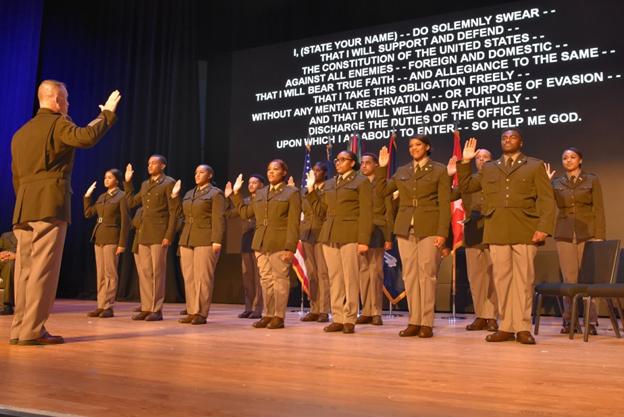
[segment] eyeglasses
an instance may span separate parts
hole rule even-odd
[[[334,164],[343,163],[346,161],[351,161],[353,160],[349,158],[345,158],[341,157],[342,158],[338,158],[334,159]]]

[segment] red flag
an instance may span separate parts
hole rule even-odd
[[[465,210],[461,198],[451,203],[452,218],[453,244],[453,251],[462,245],[463,235],[463,228],[464,230],[463,222],[465,218]],[[454,144],[453,155],[456,156],[458,161],[461,161],[463,155],[461,148],[459,130],[454,130]],[[455,173],[453,179],[452,187],[458,187],[458,180],[457,173]]]

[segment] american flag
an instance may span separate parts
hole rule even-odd
[[[305,265],[301,241],[298,241],[297,249],[293,261],[293,267],[302,285],[302,289],[307,295],[309,300],[309,282]],[[306,148],[304,160],[304,165],[301,184],[301,189],[306,189],[307,175],[312,168],[311,163],[310,150],[310,146],[306,144]],[[301,220],[303,220],[303,211],[301,214]]]

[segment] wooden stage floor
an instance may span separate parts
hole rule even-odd
[[[601,319],[600,333],[585,344],[578,335],[573,341],[559,334],[560,319],[544,318],[535,347],[512,342],[485,343],[486,332],[466,332],[463,327],[474,318],[470,316],[454,325],[437,313],[433,339],[401,338],[396,334],[407,325],[407,316],[385,320],[385,326],[357,325],[355,335],[323,333],[321,323],[301,323],[297,312],[288,312],[285,330],[252,329],[252,320],[235,318],[242,309],[240,305],[213,305],[208,324],[196,326],[177,323],[183,304],[165,304],[163,322],[133,322],[130,318],[135,303],[116,303],[114,319],[91,319],[85,314],[96,307],[93,301],[57,300],[47,327],[51,334],[61,334],[67,341],[62,345],[41,347],[8,345],[11,316],[0,316],[0,332],[4,341],[0,345],[0,414],[19,415],[140,416],[264,416],[499,416],[520,415],[549,416],[620,416],[624,414],[624,341],[607,330],[609,319]]]

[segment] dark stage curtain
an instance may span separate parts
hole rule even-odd
[[[36,100],[36,84],[37,68],[43,11],[43,0],[36,0],[21,2],[10,0],[0,0],[0,78],[3,92],[0,96],[0,169],[0,228],[2,232],[11,230],[15,195],[12,182],[10,145],[13,134],[27,121],[31,118]]]
[[[69,93],[69,114],[77,125],[85,126],[99,113],[98,104],[103,104],[113,90],[118,89],[123,96],[117,111],[119,120],[95,148],[77,151],[73,173],[72,224],[68,230],[58,292],[59,297],[95,296],[95,264],[92,244],[88,242],[96,219],[85,219],[83,215],[83,194],[93,181],[99,181],[94,197],[103,192],[103,176],[108,169],[117,168],[123,172],[129,162],[135,170],[133,182],[136,191],[147,177],[147,160],[153,153],[164,154],[168,160],[166,174],[183,181],[183,192],[194,185],[193,174],[195,166],[201,162],[198,68],[196,54],[195,2],[191,0],[168,1],[164,0],[140,1],[117,0],[98,2],[45,0],[43,4],[43,18],[41,28],[41,47],[33,53],[39,56],[38,69],[14,94],[24,102],[18,103],[23,116],[11,130],[16,129],[33,114],[33,96],[39,83],[48,78],[66,82]],[[129,246],[121,259],[118,298],[139,299],[133,258]],[[175,245],[170,250],[165,302],[183,302],[183,285]],[[3,189],[3,200],[14,202],[14,196]],[[6,171],[8,162],[3,154],[2,170]],[[14,2],[21,6],[31,2]],[[10,139],[2,137],[7,145]]]

